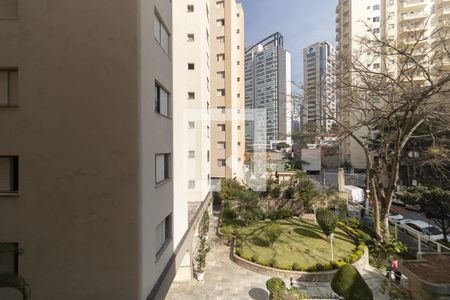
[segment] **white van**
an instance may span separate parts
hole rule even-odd
[[[364,189],[354,186],[349,185],[345,185],[345,190],[347,193],[350,201],[354,203],[358,203],[361,204],[365,202],[365,193]]]

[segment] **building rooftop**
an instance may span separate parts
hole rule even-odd
[[[434,284],[450,284],[450,254],[422,254],[422,259],[414,261],[406,261],[402,263],[402,266],[407,269],[411,272],[415,274],[421,280]]]

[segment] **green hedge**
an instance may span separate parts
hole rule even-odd
[[[337,271],[333,278],[331,282],[331,286],[334,292],[343,297],[347,300],[373,300],[373,296],[372,292],[362,277],[356,269],[352,265],[348,264]]]

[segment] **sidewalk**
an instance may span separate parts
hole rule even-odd
[[[211,223],[208,241],[210,241],[211,250],[208,255],[204,281],[200,282],[195,279],[188,283],[173,283],[167,295],[166,299],[171,300],[176,300],[181,299],[185,300],[218,299],[234,299],[238,300],[243,299],[268,300],[269,294],[265,287],[265,283],[270,277],[245,269],[233,263],[229,258],[230,247],[224,245],[222,240],[216,237],[215,233],[218,222],[218,217],[214,213]],[[362,274],[367,283],[374,293],[374,299],[380,300],[389,299],[383,292],[386,280],[382,275],[372,268],[368,268]],[[294,282],[294,285],[300,288],[306,292],[308,296],[316,298],[321,297],[331,297],[332,293],[331,287],[329,283],[321,282]]]

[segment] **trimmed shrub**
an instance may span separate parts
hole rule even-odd
[[[327,263],[323,265],[323,271],[329,271],[333,269],[333,265],[331,263]]]
[[[252,255],[244,253],[242,253],[241,257],[246,260],[251,261],[252,261]]]
[[[242,257],[243,250],[240,248],[235,248],[235,251],[236,255]]]
[[[256,255],[253,255],[251,259],[251,261],[257,263],[259,259],[260,258]]]
[[[348,218],[347,221],[348,226],[354,229],[356,229],[360,228],[361,224],[361,221],[359,219],[355,218]]]
[[[302,267],[299,265],[301,264],[295,263],[292,265],[292,270],[295,271],[302,271]]]
[[[335,230],[338,220],[338,218],[335,212],[325,209],[319,209],[316,214],[317,222],[322,230],[326,236],[330,236]]]
[[[317,267],[315,266],[311,266],[307,268],[307,271],[310,272],[317,272]]]
[[[281,278],[275,277],[273,277],[266,281],[266,287],[269,291],[271,295],[274,293],[278,292],[283,291],[286,289],[286,286],[284,282]]]
[[[277,240],[278,240],[281,235],[283,231],[281,226],[277,224],[271,224],[265,227],[264,226],[264,230],[267,240],[272,247]]]
[[[347,264],[337,271],[333,278],[331,282],[331,286],[334,292],[348,300],[373,300],[373,296],[372,292],[362,277],[356,269],[351,264]]]
[[[338,262],[336,263],[338,268],[341,268],[346,265],[346,262],[345,262],[341,260],[338,260],[340,261],[336,261]]]
[[[317,271],[324,271],[324,267],[321,263],[317,263],[316,266]]]
[[[279,264],[278,266],[278,261],[275,259],[271,259],[268,264],[270,267],[274,268],[278,268]]]
[[[355,254],[358,258],[358,259],[362,257],[364,253],[363,251],[359,250],[355,252]]]

